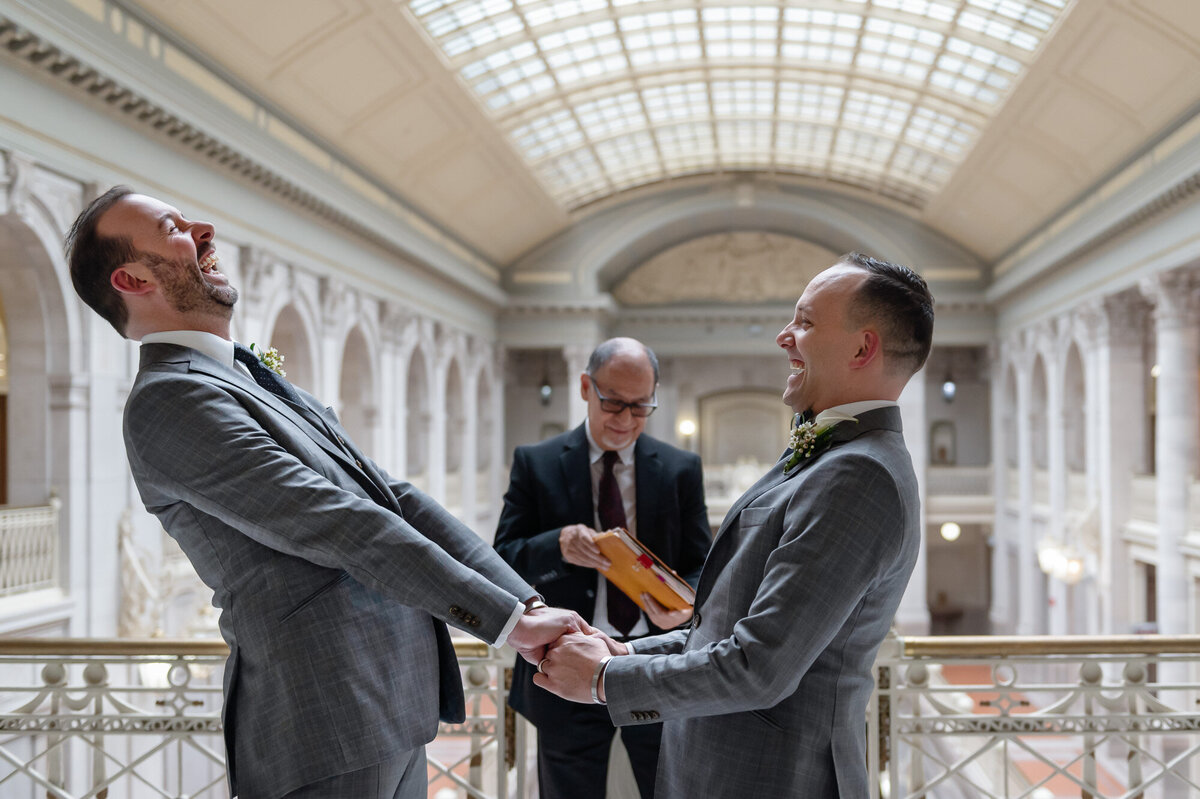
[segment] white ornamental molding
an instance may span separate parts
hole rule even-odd
[[[667,249],[635,269],[617,285],[612,294],[624,305],[649,305],[681,302],[718,301],[724,303],[754,303],[775,300],[794,302],[801,294],[812,277],[836,261],[839,254],[812,242],[790,236],[759,231],[738,231],[699,237]]]

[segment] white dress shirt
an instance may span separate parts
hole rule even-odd
[[[615,478],[620,491],[626,518],[626,528],[635,538],[637,534],[635,469],[634,452],[636,440],[618,452],[618,461],[613,467]],[[640,614],[637,623],[628,633],[621,633],[609,623],[607,612],[608,580],[598,572],[592,626],[612,636],[641,636],[650,632],[645,613]],[[598,512],[599,493],[599,483],[604,471],[603,460],[604,451],[591,435],[589,423],[585,421],[585,430],[589,446],[589,456],[593,505],[595,512],[593,527],[597,530],[601,530]]]

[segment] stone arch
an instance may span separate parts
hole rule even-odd
[[[1049,422],[1047,413],[1048,403],[1048,373],[1045,357],[1039,352],[1034,359],[1031,375],[1030,404],[1027,421],[1032,438],[1033,462],[1034,468],[1042,470],[1048,468],[1048,434]]]
[[[0,217],[0,253],[5,260],[0,271],[0,298],[7,332],[9,391],[7,402],[9,459],[22,464],[20,470],[10,470],[6,498],[9,504],[44,504],[51,490],[68,490],[72,429],[64,416],[74,403],[71,375],[81,373],[84,343],[79,312],[81,304],[74,296],[61,244],[64,234],[50,212],[35,196],[12,212]],[[94,320],[100,335],[111,336],[114,346],[118,339],[106,322]]]
[[[465,390],[465,382],[458,355],[454,354],[446,365],[444,376],[444,391],[446,414],[444,441],[445,450],[446,498],[447,507],[461,511],[463,501],[464,453],[466,413]]]
[[[353,439],[364,452],[371,455],[377,451],[378,411],[378,383],[373,355],[366,336],[360,326],[355,326],[346,335],[341,352],[341,368],[338,394],[341,406],[339,412],[342,423]]]
[[[1088,411],[1086,401],[1086,369],[1077,340],[1070,339],[1064,360],[1063,379],[1064,414],[1063,423],[1065,440],[1063,445],[1067,470],[1078,473],[1086,471],[1087,457],[1087,431],[1086,416]]]
[[[1010,360],[1004,367],[1004,401],[1001,408],[997,409],[1002,415],[1002,427],[1005,437],[1005,443],[1006,463],[1009,473],[1019,465],[1018,438],[1017,426],[1018,414],[1018,391],[1016,365]],[[1010,493],[1016,486],[1007,486]]]
[[[431,417],[431,404],[430,389],[432,385],[431,365],[424,346],[419,342],[413,349],[408,360],[405,396],[406,400],[405,471],[408,480],[424,491],[428,486],[430,460],[429,433]]]
[[[294,384],[314,394],[319,394],[316,367],[318,360],[316,348],[316,339],[305,317],[295,303],[289,302],[279,308],[267,328],[269,332],[265,339],[266,343],[278,349],[285,357],[285,367],[287,379]]]

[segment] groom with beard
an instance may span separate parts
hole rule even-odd
[[[920,537],[918,483],[902,437],[898,398],[908,381],[923,365],[931,347],[934,303],[924,280],[907,268],[851,252],[809,283],[777,340],[792,366],[783,401],[809,421],[795,425],[788,449],[777,465],[733,505],[713,542],[700,577],[690,628],[623,644],[597,635],[568,634],[549,650],[534,682],[570,700],[603,704],[617,726],[664,722],[656,798],[772,796],[857,799],[869,795],[865,747],[865,711],[874,686],[870,667],[890,626],[918,556]]]
[[[289,383],[229,334],[237,291],[220,271],[212,224],[187,219],[170,205],[119,186],[94,201],[77,219],[68,238],[70,272],[77,294],[123,336],[142,342],[139,371],[125,406],[124,429],[127,456],[143,502],[181,546],[221,609],[220,630],[231,651],[224,673],[224,729],[231,791],[249,799],[324,797],[418,799],[428,792],[424,747],[437,733],[439,720],[462,723],[465,713],[461,678],[446,626],[450,624],[497,647],[507,643],[537,663],[546,643],[568,630],[590,630],[575,613],[547,608],[535,591],[470,530],[410,484],[393,479],[357,447],[329,408]]]

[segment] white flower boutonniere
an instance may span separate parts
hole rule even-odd
[[[794,419],[789,438],[788,446],[793,452],[784,465],[784,474],[788,473],[802,461],[827,448],[831,443],[833,427],[842,422],[857,422],[857,418],[852,415],[829,410],[819,413],[815,419],[799,424]]]
[[[252,343],[249,348],[259,359],[263,364],[281,377],[286,377],[286,372],[283,367],[284,361],[284,356],[274,347],[269,347],[265,349],[259,349]]]

